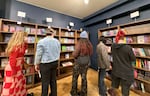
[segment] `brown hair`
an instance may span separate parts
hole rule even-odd
[[[51,35],[56,32],[55,31],[53,28],[47,28],[46,33],[46,35]]]
[[[81,46],[79,46],[80,48],[80,54],[83,55],[92,55],[93,51],[93,47],[90,41],[86,38],[82,38],[80,39],[78,44]]]

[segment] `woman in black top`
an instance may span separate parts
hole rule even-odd
[[[132,65],[132,61],[133,63],[136,59],[131,47],[128,45],[124,43],[124,39],[125,33],[121,30],[119,30],[116,37],[116,43],[112,44],[111,48],[112,52],[113,61],[112,72],[112,88],[109,90],[108,91],[111,95],[112,96],[117,96],[114,93],[114,89],[119,87],[120,84],[121,86],[121,88],[122,96],[129,96],[129,93],[130,87],[134,80],[134,69]]]

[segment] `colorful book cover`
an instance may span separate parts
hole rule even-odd
[[[150,43],[150,35],[145,35],[144,38],[144,42],[146,43]]]
[[[3,24],[3,30],[4,32],[8,32],[9,30],[9,25]]]
[[[144,43],[144,35],[140,35],[142,36],[137,36],[137,43],[142,44]]]
[[[4,40],[4,42],[8,42],[10,40],[11,36],[9,35],[5,35]]]
[[[16,27],[14,25],[10,25],[10,27],[9,31],[11,32],[15,32],[16,31]]]
[[[66,51],[66,46],[62,46],[62,51]]]
[[[143,48],[146,56],[150,56],[150,50],[149,52],[150,49],[148,48]]]
[[[138,48],[138,50],[140,54],[140,56],[146,56],[143,48]]]
[[[16,26],[16,32],[23,31],[24,31],[24,28],[20,26]]]
[[[1,67],[4,68],[8,63],[8,59],[1,59]]]
[[[35,34],[36,33],[36,29],[35,28],[31,28],[31,34]]]
[[[31,33],[31,31],[30,27],[24,27],[24,31],[28,33]]]

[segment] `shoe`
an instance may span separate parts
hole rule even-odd
[[[116,96],[116,94],[114,90],[115,89],[108,89],[108,92],[110,96]]]

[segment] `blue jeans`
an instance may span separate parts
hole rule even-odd
[[[99,69],[99,78],[98,82],[99,88],[99,94],[102,96],[106,96],[106,90],[107,90],[104,80],[106,73],[106,69]]]

